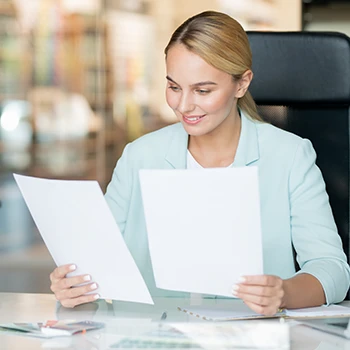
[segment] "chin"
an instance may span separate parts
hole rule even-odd
[[[210,131],[205,130],[201,128],[195,128],[187,125],[183,125],[184,128],[188,135],[193,136],[201,136],[205,135]]]

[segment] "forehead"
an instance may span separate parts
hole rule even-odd
[[[216,68],[209,64],[198,55],[190,51],[182,44],[176,44],[168,50],[166,61],[166,70],[169,77],[178,83],[194,84],[203,81],[212,81],[216,83],[223,81],[231,80],[231,75]]]

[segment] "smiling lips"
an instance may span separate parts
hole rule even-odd
[[[194,125],[195,124],[199,123],[202,118],[206,116],[205,115],[197,116],[187,116],[183,115],[183,120],[188,124]]]

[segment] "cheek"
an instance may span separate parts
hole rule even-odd
[[[175,94],[171,92],[168,88],[166,91],[166,98],[167,104],[168,104],[170,108],[175,109],[177,104],[177,98]]]
[[[232,102],[234,98],[230,96],[226,96],[220,95],[222,96],[216,96],[212,98],[209,98],[204,101],[203,102],[202,107],[208,111],[214,113],[214,112],[226,109],[232,106]]]

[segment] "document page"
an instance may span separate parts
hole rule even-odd
[[[152,264],[157,287],[170,290],[219,295],[232,297],[231,289],[241,275],[263,274],[262,240],[260,218],[260,206],[257,167],[243,167],[241,168],[224,168],[185,170],[140,170],[140,180],[150,251]]]
[[[44,241],[56,264],[60,265],[73,263],[77,265],[77,269],[72,275],[88,274],[92,276],[92,280],[98,284],[97,292],[102,298],[153,304],[151,296],[140,272],[128,249],[100,188],[96,181],[51,180],[29,177],[15,174],[14,176],[26,203]]]

